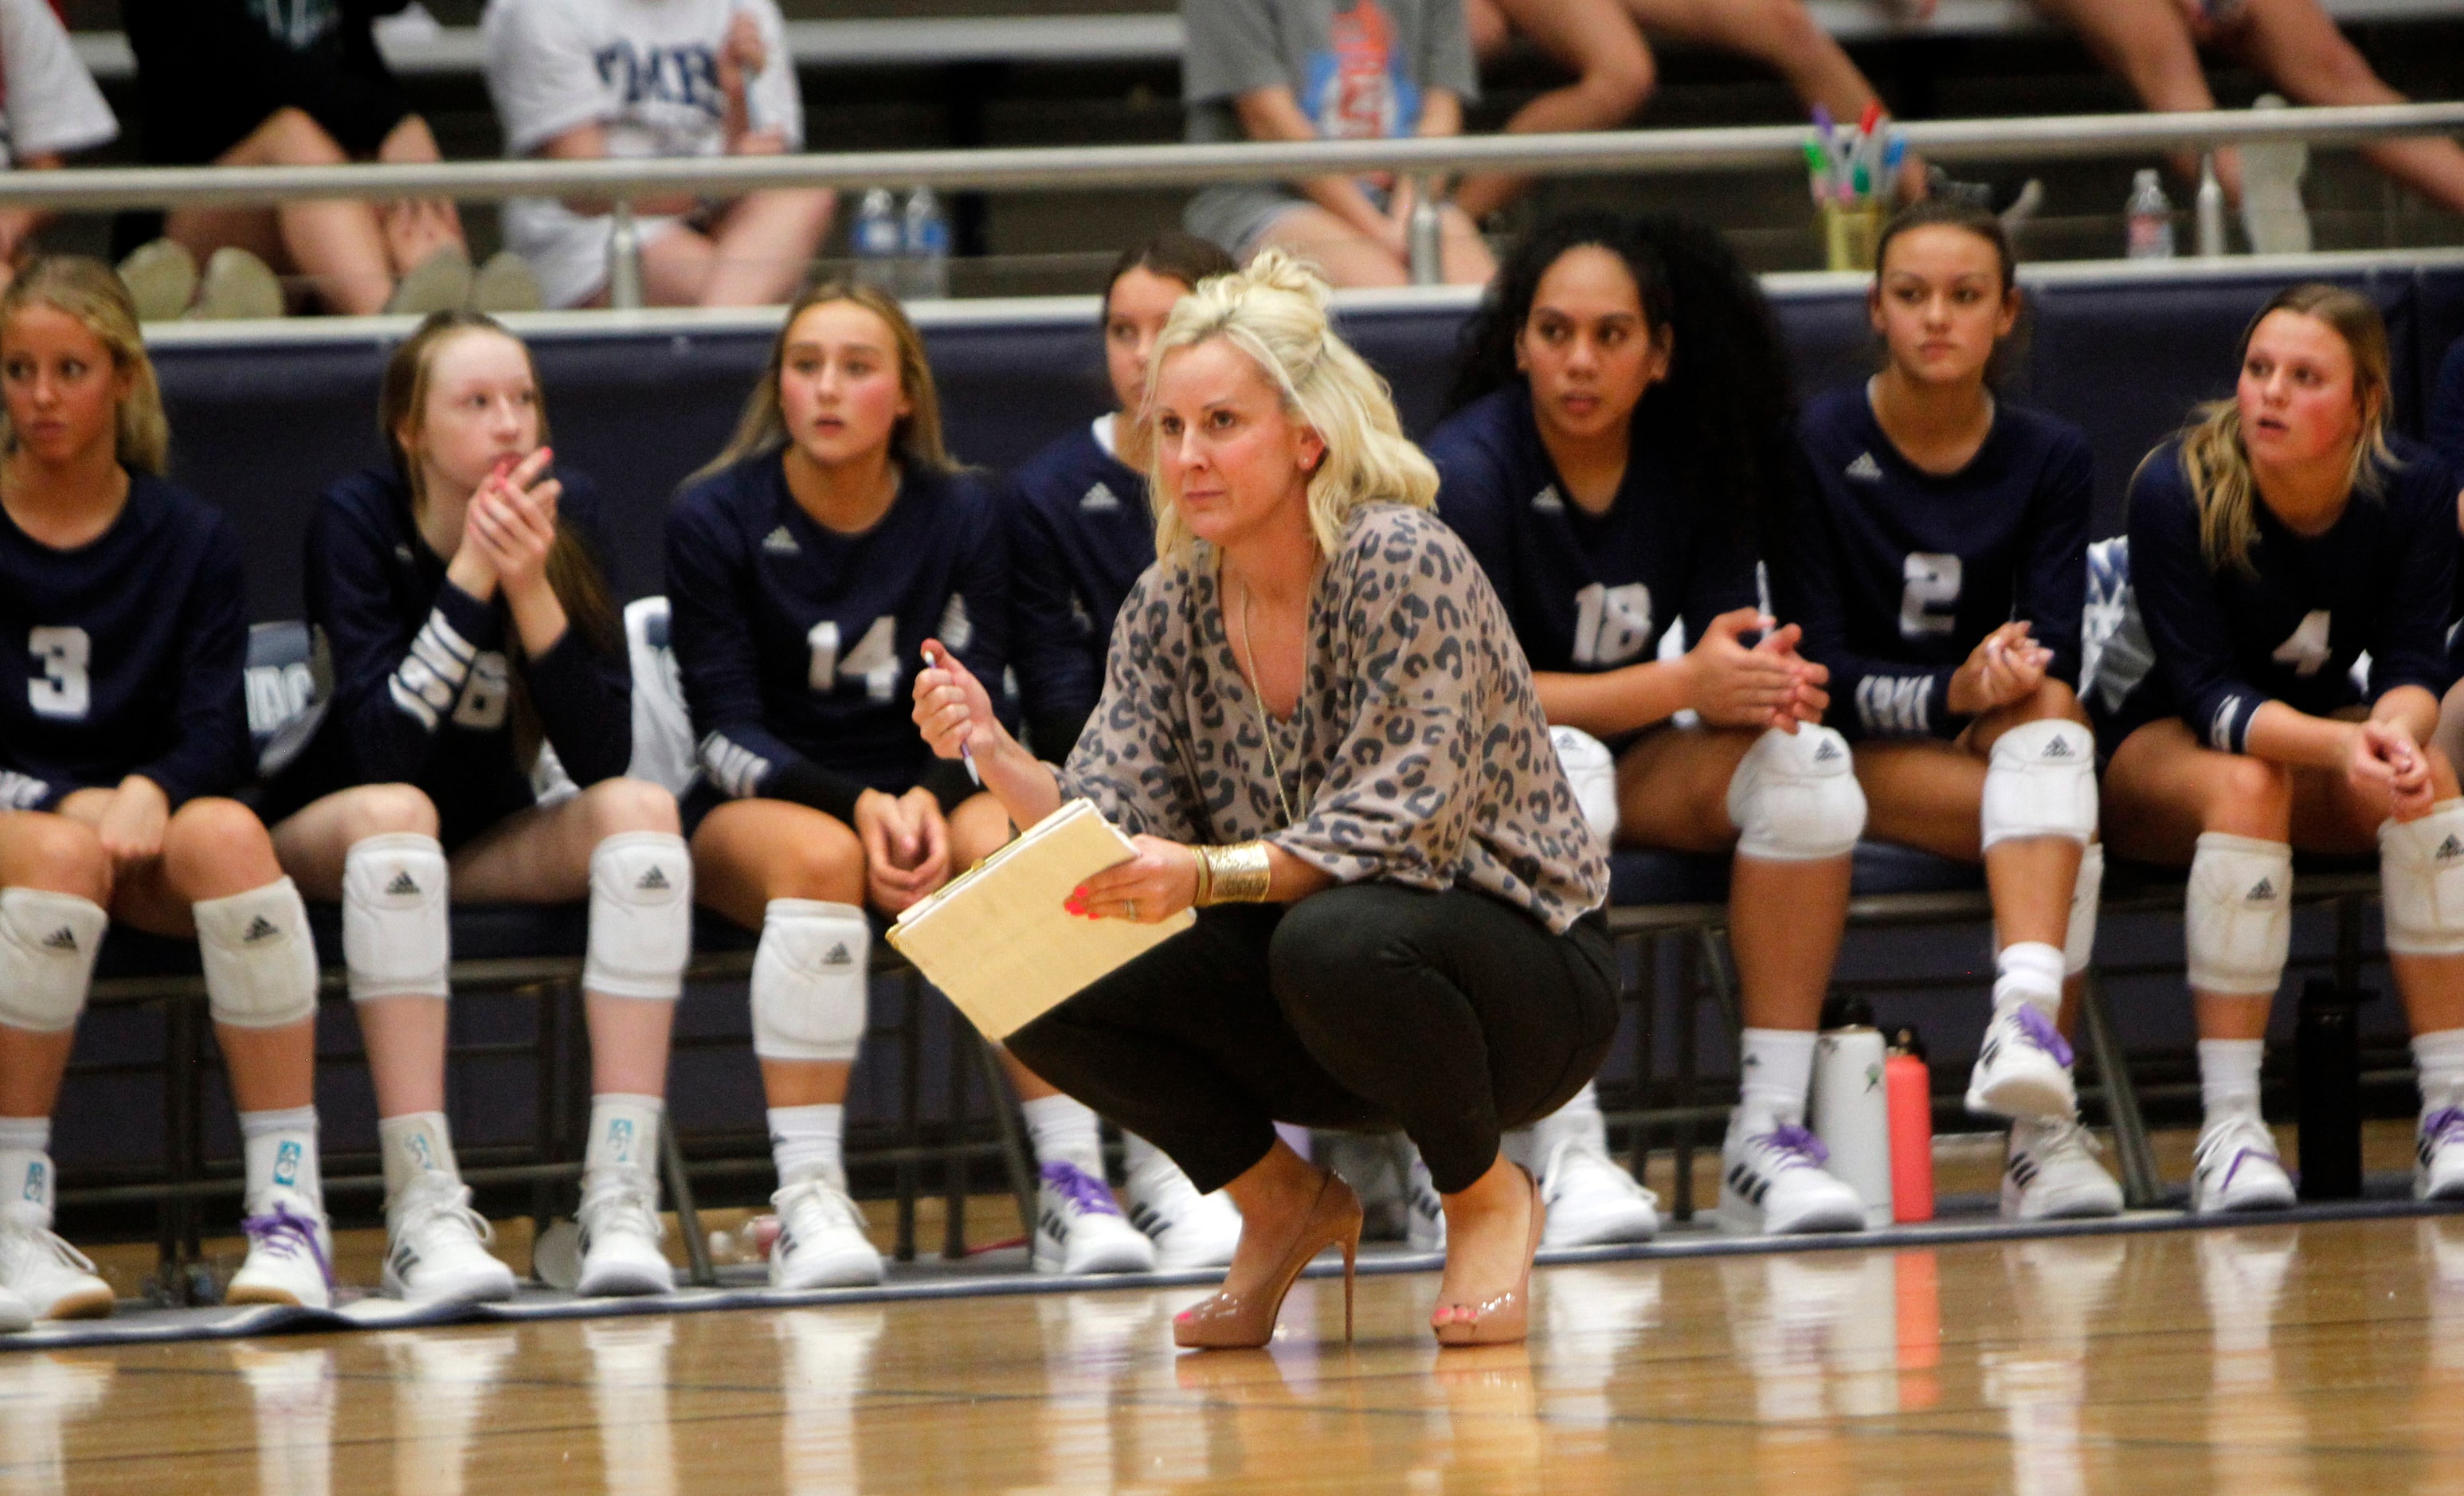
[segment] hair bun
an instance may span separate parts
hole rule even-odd
[[[1254,287],[1303,297],[1322,313],[1331,305],[1331,288],[1317,269],[1308,261],[1281,248],[1269,247],[1257,253],[1240,274]]]

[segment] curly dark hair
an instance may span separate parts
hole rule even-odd
[[[1588,209],[1551,218],[1514,247],[1463,333],[1458,371],[1447,404],[1449,413],[1520,379],[1514,349],[1546,272],[1571,250],[1592,245],[1618,256],[1633,276],[1650,337],[1672,337],[1670,374],[1645,393],[1633,416],[1633,439],[1657,445],[1686,495],[1734,515],[1745,533],[1762,542],[1771,522],[1789,511],[1796,474],[1793,404],[1786,354],[1773,314],[1758,284],[1717,231],[1698,221],[1672,215],[1628,215]]]

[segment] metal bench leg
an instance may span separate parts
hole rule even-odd
[[[920,1074],[922,1002],[922,978],[911,970],[901,981],[900,1069],[900,1156],[894,1170],[895,1214],[894,1260],[913,1263],[916,1254],[915,1232],[916,1200],[919,1192],[918,1160],[921,1152]],[[954,1043],[965,1042],[954,1035]]]
[[[697,1287],[715,1287],[717,1280],[705,1234],[702,1229],[676,1130],[671,1123],[661,1128],[661,1166],[684,1240],[688,1262],[690,1282]]]
[[[2132,1208],[2151,1208],[2161,1200],[2163,1185],[2124,1056],[2111,1024],[2098,976],[2093,969],[2083,975],[2080,1011],[2087,1045],[2095,1063],[2122,1171],[2125,1202]]]
[[[977,1036],[992,1101],[992,1110],[1002,1158],[1015,1198],[1023,1232],[1031,1245],[1036,1226],[1037,1206],[1035,1174],[1020,1125],[1016,1102],[1009,1095],[998,1046]]]

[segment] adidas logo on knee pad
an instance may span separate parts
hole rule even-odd
[[[44,939],[42,945],[44,949],[74,954],[79,950],[74,931],[64,924]]]
[[[1836,740],[1826,737],[1819,743],[1814,756],[1814,761],[1817,763],[1831,762],[1842,756]]]
[[[2458,837],[2450,833],[2433,854],[2434,861],[2449,861],[2464,855],[2464,841],[2459,841]]]
[[[658,867],[652,866],[635,885],[637,891],[666,891],[671,886]]]
[[[423,891],[407,870],[398,872],[384,891],[390,896],[416,896]]]
[[[2272,879],[2264,877],[2250,890],[2246,897],[2249,902],[2266,902],[2274,899],[2277,894]]]
[[[845,943],[841,942],[833,945],[824,957],[823,964],[826,967],[845,967],[852,964],[853,958],[852,954]]]
[[[247,927],[242,935],[243,942],[251,944],[277,935],[280,932],[267,917],[259,913]]]
[[[2042,758],[2047,760],[2068,760],[2076,757],[2066,737],[2057,737],[2049,739]]]

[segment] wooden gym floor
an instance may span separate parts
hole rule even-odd
[[[265,1491],[307,1496],[603,1489],[630,1496],[794,1491],[1749,1491],[1820,1496],[1856,1491],[2464,1491],[2464,1215],[2039,1240],[1897,1250],[1830,1250],[1547,1267],[1536,1276],[1542,1312],[1530,1345],[1440,1353],[1424,1331],[1434,1274],[1361,1279],[1360,1340],[1344,1347],[1336,1280],[1300,1285],[1272,1352],[1176,1354],[1168,1316],[1198,1289],[1138,1289],[0,1354],[0,1492]]]

